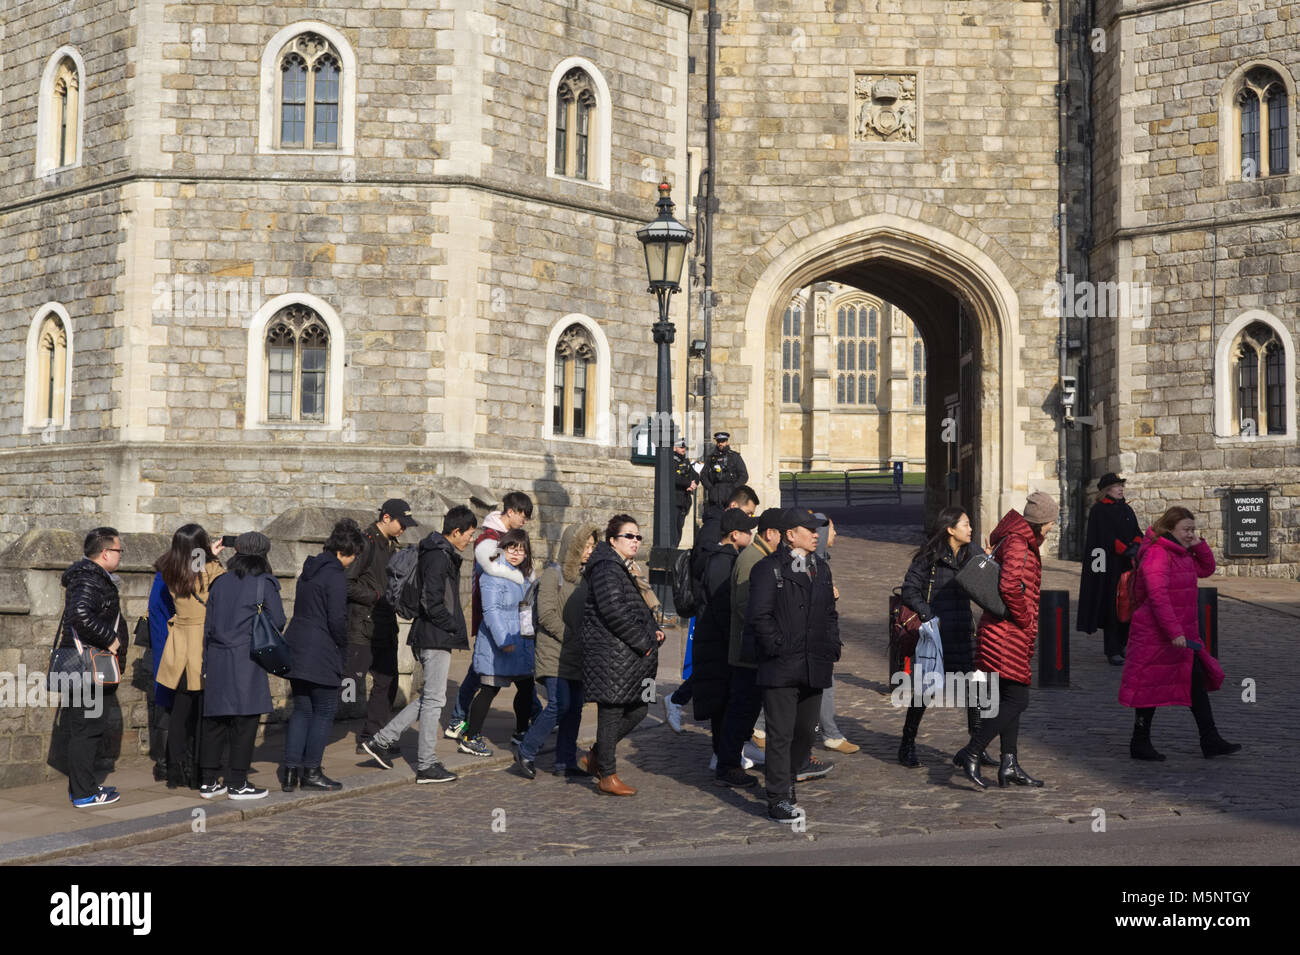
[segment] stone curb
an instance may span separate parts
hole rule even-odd
[[[15,866],[47,861],[102,850],[120,848],[162,840],[190,832],[193,819],[192,809],[180,809],[153,816],[102,825],[72,832],[51,834],[11,843],[0,848],[0,866]],[[241,807],[226,800],[203,804],[207,826],[230,824],[266,817],[310,805],[380,792],[411,784],[416,775],[408,768],[386,772],[378,781],[373,773],[342,778],[344,789],[334,792],[280,794],[283,798]],[[512,750],[509,755],[494,756],[454,770],[458,776],[471,775],[484,770],[513,765],[514,759]]]

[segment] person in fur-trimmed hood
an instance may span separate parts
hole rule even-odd
[[[507,563],[494,561],[498,552],[497,543],[508,531],[524,528],[533,514],[533,502],[525,492],[511,491],[503,497],[501,508],[490,512],[484,520],[474,544],[474,561],[472,567],[471,600],[471,626],[469,635],[472,641],[482,624],[483,614],[480,578],[483,573],[500,576],[522,585],[524,581],[522,575]],[[457,739],[465,731],[469,706],[480,685],[480,680],[472,662],[462,683],[444,734],[447,738]],[[535,712],[540,710],[540,703],[535,703]]]

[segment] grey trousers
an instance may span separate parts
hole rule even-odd
[[[419,649],[418,653],[424,680],[420,695],[409,703],[386,725],[372,737],[376,743],[386,746],[396,743],[404,731],[418,721],[419,727],[417,770],[429,769],[436,763],[435,746],[441,732],[440,713],[446,701],[446,688],[451,656],[449,650]]]
[[[834,688],[832,679],[832,685],[823,690],[819,714],[819,727],[824,740],[843,739],[843,734],[839,729],[835,721]]]

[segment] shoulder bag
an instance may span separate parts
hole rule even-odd
[[[274,625],[264,610],[264,592],[266,580],[265,575],[259,577],[256,612],[253,620],[250,656],[253,661],[273,675],[284,677],[290,670],[292,661],[291,650],[279,628]]]

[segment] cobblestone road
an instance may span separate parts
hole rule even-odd
[[[671,848],[706,852],[712,847],[911,834],[1038,825],[1089,826],[1100,809],[1111,819],[1150,820],[1226,812],[1225,820],[1300,805],[1300,770],[1294,755],[1299,726],[1292,699],[1300,665],[1291,649],[1300,633],[1300,620],[1233,600],[1220,601],[1221,657],[1228,679],[1212,699],[1222,735],[1246,745],[1242,754],[1214,761],[1201,758],[1190,711],[1164,709],[1155,718],[1154,742],[1169,758],[1162,764],[1137,763],[1126,755],[1132,713],[1115,702],[1120,671],[1102,660],[1099,637],[1073,635],[1071,687],[1035,689],[1022,724],[1020,755],[1025,768],[1048,782],[1044,789],[973,792],[955,775],[948,760],[964,741],[965,715],[955,710],[928,712],[918,742],[922,768],[908,771],[894,761],[902,715],[889,704],[885,655],[885,609],[889,590],[900,580],[912,548],[905,543],[840,539],[833,559],[847,648],[836,675],[840,728],[864,749],[853,757],[818,751],[838,764],[830,777],[800,787],[799,800],[808,813],[807,833],[793,834],[766,819],[760,789],[740,792],[715,787],[707,767],[710,751],[706,731],[693,724],[679,737],[663,725],[661,705],[619,751],[620,776],[641,790],[632,800],[599,796],[587,780],[566,780],[543,773],[531,783],[505,767],[470,773],[450,786],[415,786],[332,801],[158,842],[59,860],[56,864],[333,864],[489,862],[623,851]],[[1062,563],[1045,571],[1044,587],[1077,590],[1077,573]],[[1257,703],[1242,702],[1242,680],[1256,681]],[[661,667],[661,690],[675,683]],[[506,743],[502,730],[494,730],[494,743]],[[550,768],[550,755],[543,754],[538,767]]]

